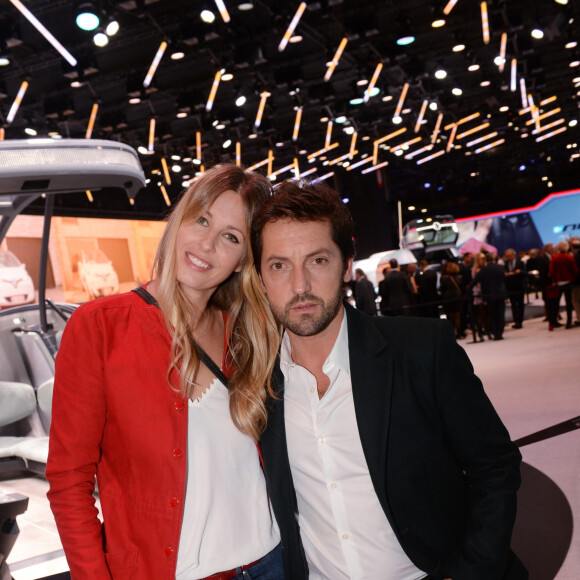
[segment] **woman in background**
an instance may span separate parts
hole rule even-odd
[[[447,262],[442,265],[440,283],[440,293],[442,300],[443,306],[447,319],[453,324],[456,334],[456,338],[466,338],[462,333],[461,326],[461,312],[463,296],[460,289],[462,280],[458,264],[454,262]]]
[[[132,292],[96,300],[79,307],[68,321],[57,357],[47,475],[50,485],[49,497],[73,580],[195,580],[205,578],[283,579],[279,531],[271,515],[256,442],[267,421],[264,402],[270,388],[268,379],[278,348],[279,336],[254,270],[249,240],[251,218],[271,193],[267,179],[229,164],[208,171],[184,193],[169,219],[157,252],[152,282]],[[96,479],[104,522],[99,521],[93,497]]]

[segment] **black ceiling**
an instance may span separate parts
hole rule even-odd
[[[80,63],[73,69],[8,1],[0,5],[0,56],[7,56],[11,64],[0,68],[0,116],[6,139],[26,137],[25,128],[35,129],[40,137],[56,132],[64,137],[84,137],[94,102],[100,104],[92,136],[147,147],[150,117],[156,118],[155,154],[139,156],[151,181],[132,206],[114,192],[95,193],[92,205],[81,192],[58,201],[57,212],[157,218],[166,207],[157,183],[164,182],[161,157],[182,167],[165,186],[171,198],[178,197],[185,176],[193,177],[198,167],[182,159],[196,157],[196,132],[201,134],[203,166],[235,160],[235,144],[239,141],[242,163],[249,167],[273,155],[273,172],[297,162],[301,173],[316,167],[310,178],[334,172],[330,182],[352,200],[353,208],[377,182],[375,172],[361,174],[371,161],[349,171],[342,163],[326,164],[349,153],[352,136],[344,131],[350,126],[357,131],[356,155],[347,161],[352,165],[374,154],[373,142],[404,127],[405,132],[384,142],[378,153],[390,202],[402,201],[406,217],[413,217],[409,204],[433,212],[452,205],[465,213],[486,205],[515,207],[524,199],[543,197],[546,193],[580,186],[579,128],[568,123],[579,118],[580,66],[569,65],[580,58],[580,47],[570,47],[580,36],[580,1],[570,0],[566,6],[555,0],[488,0],[490,43],[484,44],[479,0],[458,0],[448,15],[442,14],[448,0],[332,0],[310,1],[294,33],[303,39],[279,52],[278,46],[299,5],[299,1],[255,0],[253,10],[240,11],[235,0],[224,0],[231,19],[225,24],[213,1],[169,0],[100,1],[99,5],[118,19],[121,29],[103,49],[92,45],[92,34],[78,30],[74,22],[74,2],[67,0],[25,0],[26,7],[43,23]],[[349,100],[363,96],[366,87],[356,81],[369,80],[380,62],[383,66],[376,83],[381,92],[358,106]],[[522,112],[521,77],[538,110],[540,132],[533,134],[532,111]],[[8,125],[6,116],[24,78],[30,83],[15,120]],[[169,42],[149,89],[142,84],[162,40]],[[211,112],[205,108],[217,70],[233,73],[233,80],[220,82]],[[349,40],[329,82],[323,77],[343,37]],[[334,121],[329,142],[339,145],[310,162],[308,155],[326,146],[328,120]],[[413,31],[415,42],[403,47],[396,45],[397,36],[407,24]],[[392,122],[404,85],[409,84],[399,126]],[[502,73],[493,59],[500,53],[502,34],[506,33],[506,63]],[[269,92],[260,128],[253,127],[263,91]],[[412,154],[430,144],[439,113],[443,114],[441,130],[431,150]],[[214,24],[204,24],[198,15],[205,6],[217,13]],[[414,130],[423,102],[437,103],[437,110],[426,109],[423,123]],[[303,110],[298,140],[292,139],[297,106]],[[517,59],[517,88],[510,91],[511,59]],[[530,34],[534,25],[544,29],[544,39],[534,40]],[[243,91],[248,100],[242,107],[235,107],[234,98]],[[476,154],[478,147],[503,139],[504,143]],[[478,113],[477,117],[458,125],[450,148],[453,124]],[[395,146],[420,137],[400,154]],[[467,144],[492,132],[498,134],[478,144]],[[444,67],[448,77],[439,81],[433,74]],[[461,134],[484,123],[490,125],[467,136]],[[567,130],[542,140],[536,139],[562,127]],[[445,26],[433,29],[432,22],[443,16]],[[184,59],[171,60],[172,52],[183,50]],[[427,155],[441,153],[437,158],[418,164]],[[542,113],[558,108],[562,111],[541,118]],[[289,170],[278,175],[278,180],[293,176]],[[335,121],[342,114],[348,119],[342,125]],[[476,72],[467,70],[472,63],[481,66]],[[462,51],[452,51],[457,44],[466,45]],[[79,88],[70,87],[73,80],[82,82]],[[141,99],[138,104],[129,104],[130,97]],[[543,126],[556,121],[552,129]]]

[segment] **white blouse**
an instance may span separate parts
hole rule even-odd
[[[270,508],[264,477],[255,443],[250,437],[241,433],[234,424],[229,412],[229,397],[227,388],[215,378],[201,398],[189,402],[188,427],[188,469],[182,526],[177,561],[176,580],[195,580],[256,561],[276,547],[280,541],[279,530]]]

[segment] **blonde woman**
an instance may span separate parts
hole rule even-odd
[[[182,580],[242,578],[255,580],[283,578],[279,530],[272,518],[256,443],[266,423],[265,399],[270,389],[268,378],[278,349],[278,333],[256,278],[249,241],[250,220],[270,194],[268,180],[231,164],[209,170],[185,192],[169,219],[156,255],[152,281],[137,291],[97,300],[79,307],[68,322],[57,357],[47,477],[50,484],[49,497],[73,580]],[[103,521],[98,520],[93,497],[96,476]]]

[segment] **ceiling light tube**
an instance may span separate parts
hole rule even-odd
[[[355,131],[352,136],[351,141],[349,153],[350,158],[352,159],[352,158],[356,153],[356,149],[355,151],[357,139],[358,133],[359,132]]]
[[[308,155],[306,159],[313,159],[318,156],[323,154],[339,146],[339,142],[336,142],[319,150]]]
[[[348,172],[367,163],[373,160],[373,156],[371,156],[350,165],[346,168]]]
[[[363,98],[364,102],[368,102],[372,91],[374,88],[377,80],[383,67],[383,63],[379,62],[374,72],[370,82],[364,94]]]
[[[196,160],[201,161],[202,150],[201,143],[201,133],[200,131],[196,131]]]
[[[540,102],[540,106],[544,106],[548,104],[557,100],[557,95],[556,97],[555,95],[543,100]]]
[[[330,80],[331,77],[335,68],[338,64],[343,51],[348,41],[347,37],[344,37],[341,41],[339,46],[331,62],[328,67],[328,69],[324,77],[325,82],[326,81]]]
[[[331,165],[337,164],[346,159],[352,159],[352,155],[353,155],[359,152],[355,150],[352,154],[350,152],[332,160],[330,160],[328,164]]]
[[[91,138],[95,122],[99,107],[98,103],[94,103],[91,112],[86,132],[85,137],[85,139],[89,139]]]
[[[484,151],[488,150],[504,143],[505,139],[504,140],[503,138],[496,141],[486,145],[476,150],[475,149],[475,154],[478,154]]]
[[[455,125],[459,126],[460,125],[466,123],[479,117],[480,113],[478,112],[465,117],[464,117],[460,119],[456,122],[450,124],[444,127],[444,130],[450,130]]]
[[[314,167],[302,173],[297,177],[302,178],[307,176],[317,171],[319,169],[316,167]]]
[[[491,124],[489,122],[485,122],[473,128],[459,134],[456,138],[459,140],[467,136],[484,129],[488,128]]]
[[[537,116],[537,121],[540,121],[550,116],[560,113],[562,108],[558,107],[542,114]],[[530,125],[536,121],[536,119],[533,119],[526,121],[526,125]]]
[[[536,107],[534,103],[533,96],[530,94],[527,95],[528,103],[532,116],[533,119],[537,130],[538,128],[539,130],[540,125],[538,108]]]
[[[513,58],[512,57],[511,64],[511,71],[510,90],[511,92],[515,92],[517,88],[517,59]]]
[[[167,185],[171,185],[171,177],[169,171],[167,162],[164,156],[163,158],[162,156],[161,161],[162,167],[164,175],[165,180],[167,184]]]
[[[486,135],[469,142],[466,145],[466,147],[470,147],[492,138],[496,137],[498,134],[498,132],[493,132],[491,133]]]
[[[241,144],[238,140],[236,143],[236,166],[241,167]]]
[[[303,108],[301,106],[296,108],[296,114],[294,126],[292,138],[293,141],[297,141],[299,132]]]
[[[293,34],[305,9],[307,5],[306,2],[302,2],[299,6],[286,31],[278,47],[278,51],[281,52],[284,50]]]
[[[538,129],[532,130],[532,134],[538,134],[544,131],[552,128],[559,125],[563,124],[565,121],[564,117],[546,125],[542,126]]]
[[[391,153],[395,153],[394,152],[414,144],[421,141],[422,137],[419,136],[391,148]]]
[[[448,152],[453,148],[453,144],[455,137],[457,129],[457,125],[455,123],[452,128],[450,137],[447,144],[446,149],[447,153]]]
[[[424,100],[421,107],[414,129],[415,133],[419,132],[428,104],[428,100]]]
[[[5,138],[5,130],[2,126],[2,128],[0,128],[0,141],[3,141]]]
[[[361,171],[362,174],[366,174],[371,172],[372,171],[377,170],[388,165],[389,164],[388,160],[383,162],[364,169],[364,170]]]
[[[409,88],[409,83],[405,83],[402,90],[397,106],[395,112],[394,117],[396,117],[400,116],[401,111]]]
[[[380,144],[406,132],[406,128],[402,128],[393,132],[374,141],[375,144]]]
[[[269,158],[267,158],[251,166],[246,169],[248,171],[252,171],[267,164],[269,162]],[[269,170],[268,173],[271,173]]]
[[[230,22],[230,16],[224,3],[223,0],[215,0],[216,5],[224,22],[226,23]]]
[[[520,78],[520,89],[522,104],[522,108],[526,109],[528,107],[527,94],[526,83],[524,77]]]
[[[567,126],[563,126],[556,130],[536,138],[536,142],[540,142],[546,139],[563,132],[567,130]]]
[[[443,12],[445,15],[449,15],[449,14],[457,2],[457,0],[449,0],[445,7],[444,6]]]
[[[328,147],[330,144],[333,125],[333,121],[331,119],[327,124],[327,128],[325,142],[325,147]]]
[[[377,164],[378,162],[378,156],[379,142],[378,144],[375,140],[373,148],[373,154],[372,158],[373,160],[373,164]]]
[[[218,70],[215,75],[211,90],[206,105],[206,111],[211,111],[219,85],[221,78],[222,73],[221,70]]]
[[[500,63],[498,66],[499,72],[503,72],[505,64],[505,60],[507,40],[507,33],[503,32],[501,36],[500,53]]]
[[[277,170],[272,173],[269,173],[268,176],[269,178],[274,177],[278,175],[287,171],[293,170],[295,167],[294,162],[282,168]]]
[[[421,165],[422,164],[438,157],[445,154],[445,150],[441,150],[429,156],[428,156],[421,159],[417,160],[417,165]]]
[[[254,125],[255,127],[259,127],[261,122],[267,98],[272,94],[266,91],[263,91],[260,95],[261,98],[256,118]]]
[[[159,64],[167,46],[167,41],[162,41],[151,64],[146,76],[143,82],[143,87],[149,87]]]
[[[434,144],[440,131],[440,128],[443,116],[443,113],[439,113],[438,116],[435,127],[431,136],[431,142]]]
[[[162,184],[159,186],[166,204],[168,206],[172,205],[171,204],[168,194],[163,184]]]
[[[490,33],[488,15],[487,7],[487,3],[485,1],[481,3],[481,7],[482,29],[483,39],[485,44],[489,44],[490,40]]]
[[[86,190],[86,195],[90,203],[91,201],[91,204],[94,200],[92,193],[90,190]]]
[[[14,100],[12,105],[6,118],[8,124],[12,123],[18,111],[20,105],[23,99],[29,84],[27,81],[23,81]]]
[[[270,148],[268,152],[268,156],[267,160],[268,166],[267,170],[268,174],[271,174],[272,172],[274,157],[272,148],[271,150]]]
[[[424,152],[429,151],[433,149],[434,145],[430,144],[426,146],[412,152],[404,156],[405,159],[411,159],[417,155]]]
[[[333,176],[334,176],[334,172],[330,172],[326,174],[320,177],[319,177],[315,180],[316,182],[323,181]]]
[[[296,157],[294,157],[294,166],[295,178],[298,179],[300,175],[300,171],[299,167],[298,158]]]
[[[156,122],[155,118],[151,118],[150,120],[149,135],[148,146],[148,150],[150,153],[154,151],[155,131],[156,126]]]
[[[63,57],[73,68],[77,65],[77,61],[64,47],[19,0],[10,0],[11,2],[21,13],[38,31]]]

